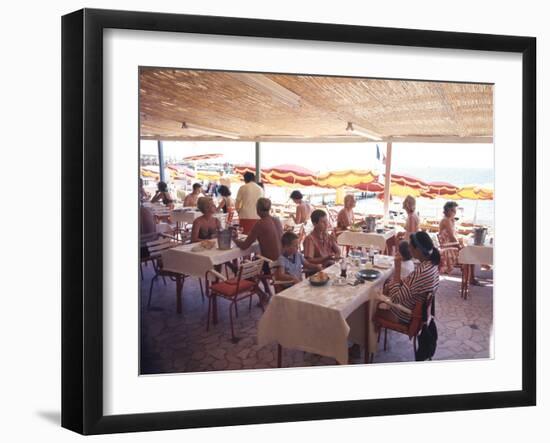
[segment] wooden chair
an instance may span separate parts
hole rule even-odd
[[[263,258],[256,260],[244,262],[240,265],[236,277],[229,279],[217,271],[213,270],[208,271],[206,275],[206,279],[215,278],[217,282],[210,284],[208,295],[208,303],[207,332],[209,329],[211,314],[216,307],[216,298],[222,298],[230,301],[229,308],[229,312],[232,340],[235,344],[239,339],[235,336],[233,320],[233,310],[238,318],[237,302],[249,298],[249,311],[251,310],[252,304],[252,297],[255,293],[260,299],[260,307],[264,310],[260,295],[260,291],[258,286],[264,262]]]
[[[416,301],[415,305],[412,311],[402,305],[394,304],[391,305],[411,315],[411,321],[407,324],[391,321],[378,315],[378,311],[374,314],[373,321],[375,326],[378,330],[378,341],[380,338],[380,334],[382,327],[384,330],[384,352],[387,348],[387,329],[407,335],[413,342],[413,350],[416,356],[417,346],[417,335],[421,332],[423,325],[429,322],[430,317],[434,315],[434,292],[427,292],[421,301]]]

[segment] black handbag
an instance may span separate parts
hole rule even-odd
[[[415,353],[415,361],[424,361],[432,358],[435,353],[437,346],[438,333],[434,317],[435,313],[435,299],[432,300],[431,313],[432,317],[429,323],[423,325],[420,335],[418,337],[418,347]],[[424,322],[427,318],[427,312],[423,312]]]

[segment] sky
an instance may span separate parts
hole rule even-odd
[[[279,164],[296,164],[314,171],[324,172],[329,170],[350,169],[371,169],[381,166],[376,157],[376,143],[261,143],[261,164],[267,168]],[[472,169],[493,169],[494,144],[472,144],[394,143],[392,151],[392,171],[406,173],[408,168],[415,169],[428,167],[437,168]],[[178,159],[191,155],[210,153],[223,153],[222,160],[232,163],[254,163],[254,142],[164,142],[164,156]],[[141,141],[141,154],[157,154],[157,141]],[[385,152],[385,143],[379,143],[380,151]]]

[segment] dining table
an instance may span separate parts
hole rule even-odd
[[[163,270],[169,271],[179,275],[176,278],[176,296],[177,312],[182,313],[182,305],[181,296],[185,277],[192,277],[205,278],[206,290],[208,294],[208,280],[206,277],[207,272],[215,269],[216,266],[224,264],[240,258],[259,253],[259,245],[256,241],[247,249],[241,249],[231,240],[231,249],[219,249],[217,243],[217,239],[210,240],[214,245],[212,248],[208,249],[198,243],[185,244],[168,249],[162,252],[162,256]],[[217,316],[216,309],[214,309],[214,323],[217,323]],[[239,236],[242,238],[246,238],[246,236]]]
[[[365,362],[369,361],[368,356],[376,350],[377,344],[371,310],[369,306],[381,293],[383,284],[393,272],[393,257],[378,256],[374,268],[380,272],[375,280],[355,284],[358,267],[348,264],[347,277],[343,282],[339,281],[340,265],[336,263],[322,271],[330,277],[328,283],[323,286],[314,286],[306,279],[274,295],[259,322],[257,339],[260,346],[277,343],[278,347],[277,360],[278,367],[282,367],[282,348],[295,349],[333,358],[340,364],[348,364],[348,341],[365,347]]]
[[[395,237],[396,235],[396,230],[392,229],[385,229],[381,232],[365,232],[361,230],[356,231],[348,229],[340,233],[337,238],[337,242],[340,246],[359,247],[366,247],[364,248],[372,247],[378,249],[382,252],[389,253],[391,252],[392,247],[396,245]]]
[[[469,296],[470,290],[469,285],[474,273],[474,266],[479,265],[493,265],[493,245],[492,242],[480,245],[468,244],[461,249],[460,249],[458,257],[458,262],[462,267],[462,273],[461,294],[462,298],[467,299]]]

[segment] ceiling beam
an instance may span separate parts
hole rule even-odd
[[[177,136],[166,136],[150,134],[151,135],[141,136],[142,140],[184,141],[218,141],[267,142],[312,143],[374,143],[374,141],[365,137],[347,136],[307,137],[293,136],[272,136],[250,137],[243,136],[236,139],[231,139],[220,137],[202,135],[192,136],[187,135]],[[409,143],[465,143],[469,144],[476,143],[493,143],[493,137],[479,137],[475,136],[469,137],[447,136],[408,136],[404,137],[386,137],[380,140],[380,142]]]

